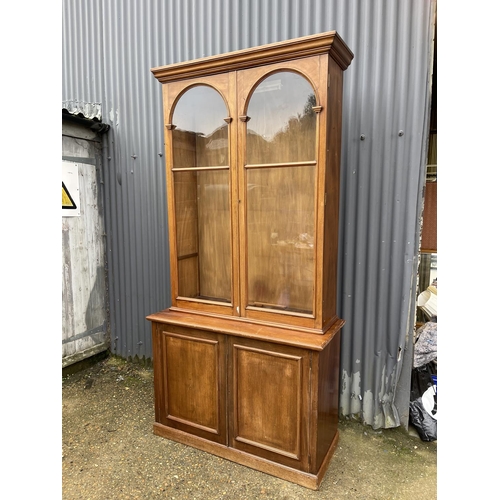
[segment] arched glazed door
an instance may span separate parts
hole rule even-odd
[[[246,112],[245,155],[244,167],[245,175],[247,262],[246,260],[247,290],[246,303],[248,309],[282,311],[290,314],[313,315],[314,305],[315,253],[316,234],[315,227],[316,197],[317,129],[316,94],[311,84],[303,75],[290,71],[277,71],[264,78],[250,93]]]
[[[230,160],[229,154],[228,111],[221,95],[212,87],[205,85],[197,85],[186,90],[175,104],[171,122],[172,158],[171,166],[174,181],[178,296],[197,300],[230,303],[232,295],[231,274]]]

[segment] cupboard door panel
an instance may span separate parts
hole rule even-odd
[[[242,338],[232,341],[232,352],[230,373],[232,377],[233,397],[230,404],[232,412],[232,423],[230,445],[237,449],[277,461],[289,466],[302,468],[307,466],[307,430],[305,426],[308,403],[308,380],[309,360],[308,351],[260,342],[253,342]]]
[[[221,443],[226,443],[226,417],[225,354],[225,344],[223,336],[201,332],[190,333],[178,328],[182,332],[164,331],[164,349],[163,358],[165,362],[164,372],[166,388],[165,405],[166,425]]]

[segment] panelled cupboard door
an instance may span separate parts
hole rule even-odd
[[[241,338],[229,337],[228,377],[229,397],[229,446],[238,450],[298,469],[307,471],[309,466],[308,447],[308,416],[310,409],[309,378],[310,352],[304,349]]]
[[[159,396],[157,406],[157,422],[221,444],[226,444],[226,348],[225,335],[170,325],[157,324],[156,341],[159,357],[154,360],[159,365],[155,370],[155,386]]]

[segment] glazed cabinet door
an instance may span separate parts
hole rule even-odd
[[[172,296],[174,306],[229,315],[234,314],[238,304],[237,277],[233,271],[236,255],[237,231],[234,172],[235,136],[232,125],[234,112],[231,79],[227,74],[173,83],[164,87],[165,117],[167,122],[165,131],[170,239],[171,246]]]
[[[308,350],[242,338],[229,337],[228,376],[229,402],[229,446],[242,451],[294,468],[307,471],[309,466],[309,427],[310,396],[309,392],[310,364],[310,354]]]
[[[224,335],[171,325],[157,324],[154,330],[154,370],[156,399],[155,404],[156,422],[221,444],[227,444],[226,421],[226,344]]]
[[[239,153],[240,232],[244,253],[240,262],[240,273],[242,277],[242,315],[252,319],[283,323],[307,327],[315,327],[317,280],[317,251],[322,232],[318,230],[317,210],[319,183],[319,161],[322,97],[318,83],[320,79],[320,58],[313,58],[245,70],[238,73],[239,110],[240,124],[238,137]]]

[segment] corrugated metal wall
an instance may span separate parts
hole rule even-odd
[[[106,216],[110,270],[111,343],[113,352],[124,357],[151,357],[150,327],[144,316],[170,305],[163,141],[161,86],[150,73],[153,67],[336,29],[356,55],[345,75],[342,175],[339,311],[346,322],[342,335],[342,414],[357,414],[374,428],[397,426],[401,421],[394,405],[395,389],[403,364],[406,340],[412,333],[419,219],[429,112],[429,87],[435,0],[252,0],[107,0],[63,0],[63,103],[101,103],[103,121],[111,125],[104,157]]]

